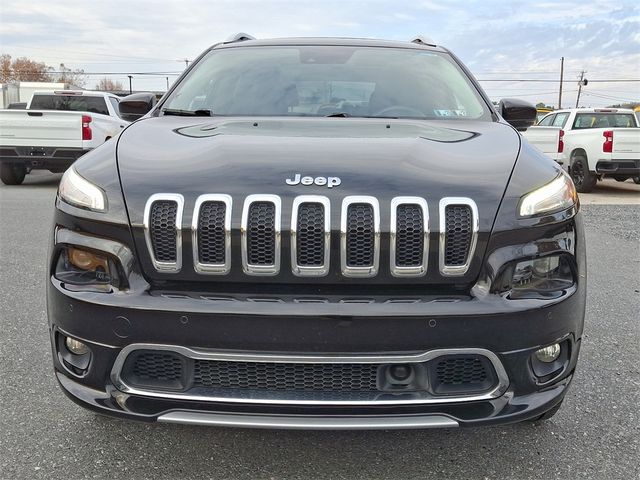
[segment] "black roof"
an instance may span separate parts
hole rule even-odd
[[[291,38],[259,39],[230,42],[217,44],[210,48],[229,48],[251,46],[348,46],[371,47],[396,48],[423,49],[442,52],[447,51],[441,47],[422,44],[409,41],[399,41],[362,38],[324,37],[293,37]]]

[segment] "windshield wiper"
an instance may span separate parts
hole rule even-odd
[[[348,113],[344,112],[336,112],[324,116],[327,117],[340,117],[345,118],[350,117],[352,116]]]
[[[161,110],[164,115],[187,116],[209,116],[207,117],[213,116],[213,111],[206,109],[200,109],[192,111],[190,110],[172,109],[166,108]]]

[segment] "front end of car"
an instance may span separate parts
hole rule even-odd
[[[328,429],[449,427],[509,423],[538,418],[560,405],[575,371],[583,328],[586,280],[584,234],[575,187],[559,167],[523,142],[511,127],[498,123],[467,126],[475,132],[454,143],[416,137],[413,123],[403,135],[403,121],[353,121],[359,137],[330,140],[316,133],[335,119],[308,122],[313,135],[282,136],[283,122],[278,122],[278,148],[267,122],[239,129],[264,128],[260,134],[184,135],[189,119],[151,119],[132,124],[119,138],[82,158],[65,174],[58,192],[47,285],[48,312],[55,373],[62,388],[73,401],[97,412],[140,420],[213,425]],[[153,172],[139,163],[147,153],[149,133],[158,122],[168,122],[169,139],[157,138]],[[298,164],[301,136],[312,167],[309,178]],[[175,152],[188,152],[190,160],[175,166]],[[404,152],[398,164],[388,165],[392,153]],[[217,119],[216,130],[239,128]],[[474,151],[474,160],[464,164],[469,151]],[[215,155],[235,158],[226,163]],[[339,154],[349,152],[348,163]]]

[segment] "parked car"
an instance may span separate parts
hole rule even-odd
[[[118,104],[120,100],[117,96],[103,92],[62,90],[54,92],[35,92],[25,110],[0,110],[0,178],[5,185],[20,185],[31,170],[43,169],[55,172],[63,172],[78,158],[116,135],[129,123],[120,117]]]
[[[527,143],[518,133],[535,122],[535,107],[523,101],[504,99],[497,110],[458,58],[444,48],[427,43],[335,38],[254,40],[243,34],[208,49],[193,63],[155,107],[141,96],[121,102],[122,112],[143,117],[126,128],[116,142],[108,142],[82,157],[63,175],[57,195],[47,285],[47,305],[55,376],[70,399],[96,412],[146,421],[212,425],[318,429],[417,428],[488,425],[549,418],[559,409],[576,368],[583,329],[586,281],[583,222],[574,185],[561,167]]]
[[[584,193],[590,192],[599,180],[610,176],[621,182],[631,178],[640,184],[640,131],[634,112],[629,109],[605,109],[581,108],[554,111],[542,119],[539,124],[523,134],[537,146],[556,143],[558,147],[558,159],[567,168],[578,191]]]

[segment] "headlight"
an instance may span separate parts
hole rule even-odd
[[[501,294],[506,294],[508,299],[545,299],[558,298],[575,284],[574,273],[571,267],[570,256],[565,254],[551,255],[534,259],[515,261],[507,265],[502,274],[494,283],[494,292]]]
[[[519,213],[521,217],[526,217],[565,210],[577,204],[578,200],[576,191],[572,181],[566,174],[563,173],[549,183],[527,194],[521,199],[519,207]]]
[[[100,212],[105,212],[107,209],[107,201],[104,193],[100,188],[86,180],[77,173],[72,166],[65,173],[62,178],[58,191],[59,197],[65,202],[78,207]]]

